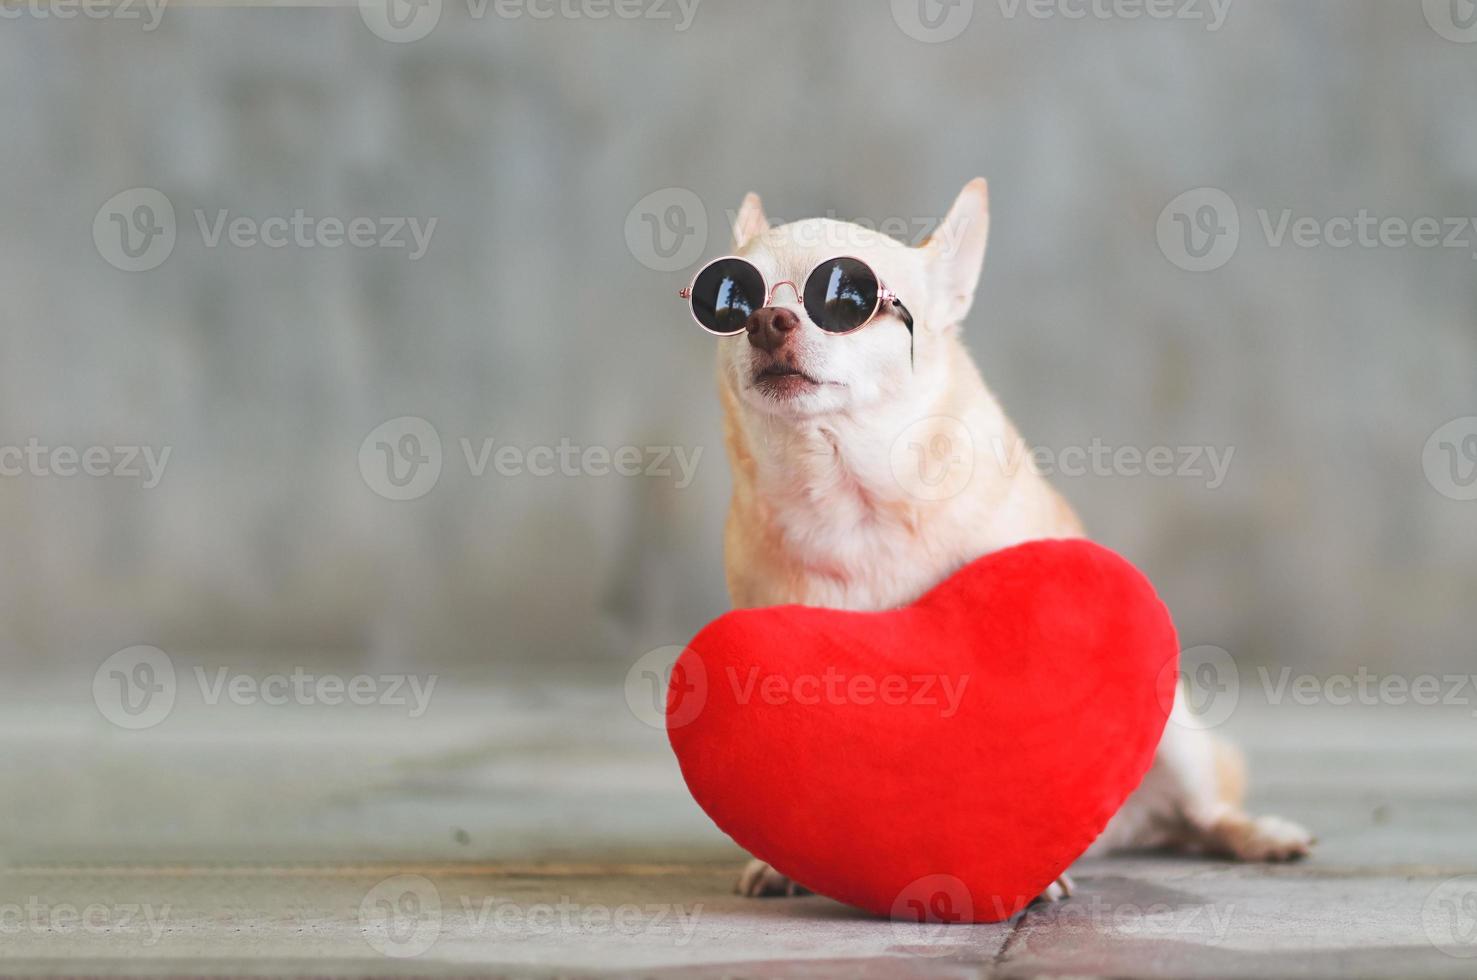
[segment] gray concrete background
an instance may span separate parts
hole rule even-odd
[[[83,684],[104,656],[132,644],[319,665],[624,664],[649,647],[681,641],[725,607],[718,542],[728,489],[710,376],[711,347],[671,296],[692,268],[660,273],[638,203],[668,187],[695,194],[680,245],[699,258],[724,249],[726,214],[752,188],[783,218],[822,214],[925,228],[976,173],[992,179],[995,229],[983,289],[967,328],[977,359],[1030,440],[1044,447],[1234,446],[1227,480],[1091,475],[1058,480],[1096,534],[1146,568],[1169,598],[1187,643],[1216,644],[1246,663],[1443,670],[1472,662],[1471,601],[1477,590],[1477,504],[1442,495],[1423,472],[1423,446],[1444,422],[1477,413],[1477,283],[1472,248],[1302,248],[1268,243],[1257,215],[1463,218],[1477,212],[1477,47],[1438,34],[1440,4],[1375,0],[1235,1],[1219,30],[1195,20],[1041,18],[982,0],[959,38],[934,44],[911,37],[887,2],[702,2],[686,31],[660,19],[506,16],[447,0],[433,32],[412,44],[382,41],[357,9],[165,9],[160,22],[15,16],[0,34],[0,290],[0,444],[172,447],[163,480],[15,475],[0,482],[0,645],[13,668],[61,672]],[[427,254],[413,262],[402,249],[205,247],[193,211],[263,219],[301,209],[315,216],[437,218]],[[695,479],[470,475],[457,441],[521,447],[659,445],[702,451]],[[428,420],[446,447],[440,482],[415,501],[385,501],[360,477],[359,446],[379,423],[407,414]],[[135,186],[160,189],[178,213],[176,247],[158,269],[128,274],[107,263],[89,233],[104,201]],[[1222,269],[1193,275],[1166,259],[1155,228],[1171,199],[1200,186],[1225,190],[1242,220],[1240,249]],[[670,195],[643,206],[663,220]]]

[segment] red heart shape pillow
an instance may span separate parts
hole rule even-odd
[[[1177,684],[1177,640],[1170,616],[1147,579],[1127,561],[1101,546],[1079,540],[1032,542],[990,554],[970,564],[910,606],[889,612],[865,613],[792,606],[732,611],[707,626],[692,641],[673,668],[668,694],[668,733],[689,789],[703,810],[744,849],[815,892],[881,915],[936,921],[1001,921],[1017,913],[1053,881],[1092,843],[1150,767]]]

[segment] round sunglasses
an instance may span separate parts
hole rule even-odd
[[[743,332],[752,313],[771,304],[777,287],[788,284],[801,300],[808,316],[820,328],[830,334],[847,334],[872,322],[885,304],[894,307],[912,335],[913,321],[911,314],[868,264],[854,257],[840,256],[818,263],[806,277],[803,290],[789,279],[768,286],[762,273],[744,258],[729,256],[713,260],[698,272],[691,285],[678,294],[689,301],[691,316],[705,331],[718,336],[734,336]]]

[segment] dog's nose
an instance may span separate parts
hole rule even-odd
[[[774,353],[784,344],[790,333],[800,327],[800,320],[796,314],[787,309],[776,307],[765,307],[753,313],[747,321],[746,328],[749,340],[752,346],[768,353]]]

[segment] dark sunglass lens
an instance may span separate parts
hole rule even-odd
[[[739,259],[724,259],[710,264],[698,276],[692,290],[691,303],[694,314],[703,325],[714,332],[728,334],[741,332],[751,314],[763,306],[765,299],[764,279],[756,268],[747,262]]]
[[[829,332],[845,332],[861,326],[871,317],[877,306],[879,286],[876,276],[866,264],[852,258],[837,258],[822,264],[811,274],[805,286],[804,303],[807,313],[818,326]]]

